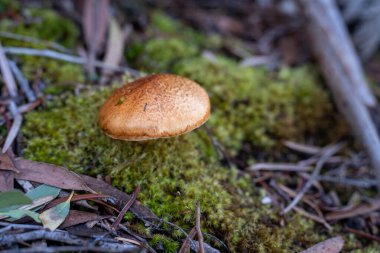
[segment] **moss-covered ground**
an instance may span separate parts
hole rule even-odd
[[[202,127],[194,132],[174,138],[142,142],[124,142],[111,139],[104,135],[97,125],[97,111],[115,86],[122,85],[121,81],[114,85],[82,92],[79,96],[67,92],[60,92],[37,110],[27,114],[22,130],[24,148],[23,157],[63,165],[75,171],[92,175],[111,175],[114,184],[129,193],[139,184],[142,190],[137,198],[160,217],[177,224],[188,231],[194,225],[195,203],[200,200],[202,213],[202,224],[204,231],[221,239],[232,251],[253,252],[296,252],[329,236],[322,227],[292,213],[283,220],[271,206],[262,204],[261,200],[265,194],[264,190],[254,185],[249,177],[240,175],[236,167],[223,167],[207,132]],[[275,72],[257,68],[243,68],[233,59],[218,54],[213,61],[202,57],[202,50],[207,49],[217,51],[220,41],[219,37],[202,35],[156,12],[151,18],[152,24],[144,40],[135,39],[127,48],[125,55],[131,64],[147,72],[169,72],[184,75],[200,83],[209,93],[212,105],[212,114],[207,124],[216,138],[230,154],[237,157],[244,152],[248,159],[255,160],[255,150],[260,150],[269,160],[281,156],[281,141],[287,139],[323,144],[333,140],[344,132],[338,121],[328,94],[320,85],[318,77],[311,67],[285,68]],[[75,83],[84,82],[82,67],[49,59],[22,56],[18,60],[26,77],[33,79],[36,71],[43,71],[40,75],[51,91],[67,81]],[[39,10],[45,27],[44,32],[40,32],[40,23],[30,25],[26,28],[20,24],[11,29],[16,32],[50,40],[57,40],[69,47],[73,46],[79,33],[75,25],[47,10]],[[127,217],[136,231],[152,236],[151,245],[163,245],[164,252],[175,252],[181,244],[175,237],[184,237],[177,233],[153,233],[135,222],[129,213]],[[0,21],[0,29],[7,29],[15,24]],[[2,44],[21,46],[19,41],[5,40]],[[206,241],[223,250],[220,244],[206,236]],[[55,27],[57,23],[62,34],[56,34]],[[36,47],[27,42],[28,47]]]

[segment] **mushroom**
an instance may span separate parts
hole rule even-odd
[[[180,76],[169,74],[154,74],[139,79],[127,84],[113,92],[100,109],[98,123],[102,130],[109,136],[115,139],[131,141],[138,141],[176,136],[193,130],[199,127],[206,122],[210,114],[210,102],[207,92],[195,82],[186,78]]]

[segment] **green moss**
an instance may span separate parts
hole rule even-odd
[[[16,22],[13,20],[5,19],[0,22],[0,30],[10,32],[17,34],[24,35],[36,38],[47,41],[51,41],[59,43],[64,46],[69,48],[73,48],[79,36],[79,32],[77,28],[73,22],[67,19],[61,17],[55,12],[51,10],[47,9],[39,9],[29,8],[24,10],[24,19],[30,21],[26,22]],[[27,46],[31,42],[25,42],[17,41],[19,46]]]
[[[6,19],[0,21],[0,30],[13,33],[33,37],[45,41],[56,42],[69,48],[73,48],[79,36],[79,30],[72,21],[63,18],[53,11],[46,9],[25,9],[25,19],[32,20],[29,22],[15,22],[14,20]],[[44,80],[47,84],[55,84],[60,85],[65,84],[80,83],[84,81],[84,74],[82,66],[44,57],[28,56],[18,56],[18,61],[22,63],[21,68],[27,79],[33,80],[38,76],[42,76]],[[25,47],[29,48],[42,49],[49,48],[49,44],[45,43],[35,43],[13,39],[2,38],[2,42],[3,46]]]
[[[174,67],[174,72],[188,77],[204,85],[209,92],[212,102],[212,115],[208,123],[220,141],[228,148],[237,151],[241,147],[243,142],[248,142],[255,146],[263,148],[270,148],[285,139],[289,139],[301,141],[305,138],[315,135],[326,129],[330,129],[337,135],[342,132],[334,118],[329,118],[333,109],[329,96],[318,84],[318,79],[312,69],[307,67],[295,69],[283,69],[278,74],[261,69],[245,68],[230,60],[219,58],[214,62],[198,57],[183,60]]]
[[[168,71],[171,65],[180,59],[187,58],[195,55],[198,51],[197,46],[190,42],[185,42],[182,40],[175,38],[157,38],[153,39],[146,43],[142,56],[142,66],[143,66],[149,69],[153,69],[156,71]]]
[[[180,246],[178,242],[164,235],[159,234],[155,234],[157,235],[154,235],[150,243],[153,246],[157,247],[161,247],[165,250],[162,252],[169,253],[176,253]]]
[[[253,247],[285,252],[304,231],[302,229],[294,231],[287,225],[288,234],[278,228],[279,222],[276,214],[268,207],[260,204],[261,193],[252,187],[249,178],[238,178],[236,170],[220,167],[209,139],[202,128],[194,132],[174,138],[145,142],[126,142],[114,140],[102,134],[96,124],[97,110],[109,93],[109,89],[87,93],[76,97],[71,96],[49,102],[38,111],[27,114],[25,124],[22,130],[25,140],[24,156],[36,160],[63,165],[78,172],[95,175],[99,174],[112,175],[114,184],[130,193],[139,184],[142,189],[138,199],[159,216],[176,223],[189,230],[194,224],[195,205],[198,200],[201,202],[203,230],[221,237],[233,250],[238,244],[249,249]]]
[[[156,11],[151,14],[151,33],[158,33],[165,34],[165,37],[172,37],[181,38],[187,41],[192,44],[200,45],[205,46],[208,41],[207,37],[200,33],[189,27],[184,25],[180,22],[159,11]],[[210,40],[214,42],[214,40]]]

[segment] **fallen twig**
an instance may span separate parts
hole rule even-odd
[[[105,182],[85,175],[81,175],[82,178],[87,185],[92,189],[97,192],[109,195],[115,197],[118,201],[115,205],[121,210],[131,198],[131,196],[119,190]],[[147,223],[149,219],[158,219],[156,215],[147,208],[137,203],[135,203],[130,209],[134,215],[138,218],[142,220]]]
[[[5,142],[2,149],[2,153],[5,153],[12,144],[17,135],[22,123],[22,116],[19,112],[16,104],[13,100],[9,104],[9,110],[12,115],[14,120],[12,125],[9,131]],[[12,98],[17,97],[17,87],[10,68],[9,63],[4,52],[2,45],[0,43],[0,66],[4,81],[11,97]]]
[[[0,37],[12,39],[22,41],[28,42],[36,44],[43,44],[54,49],[67,53],[71,53],[71,50],[70,50],[59,44],[55,42],[47,41],[42,40],[37,38],[32,37],[18,34],[10,33],[11,32],[0,31]]]
[[[36,230],[39,230],[44,229],[43,226],[37,225],[21,224],[17,224],[5,222],[1,222],[0,220],[0,226],[2,226],[5,228],[0,229],[0,234],[1,234],[7,231],[15,229]]]
[[[364,215],[380,209],[380,198],[372,200],[368,203],[363,203],[344,210],[331,212],[326,215],[326,219],[330,221],[333,220],[337,220],[344,219],[361,215]]]
[[[156,252],[149,244],[146,239],[143,238],[135,233],[125,226],[121,224],[119,224],[119,227],[125,232],[129,234],[135,238],[140,242],[142,247],[146,248],[149,252],[156,253]],[[110,220],[114,220],[116,219],[112,219]]]
[[[190,241],[194,238],[197,233],[197,231],[195,227],[193,227],[189,234],[188,234],[181,247],[179,251],[177,252],[180,253],[186,253],[190,252]]]
[[[36,100],[36,98],[32,89],[31,89],[28,81],[23,75],[18,67],[15,62],[11,61],[9,63],[10,67],[20,86],[22,90],[25,94],[29,102],[32,102]]]
[[[11,47],[4,47],[4,52],[11,54],[17,54],[37,56],[41,56],[64,61],[77,64],[86,65],[88,60],[84,58],[73,55],[60,53],[58,52],[46,49],[33,49],[29,48]],[[99,61],[94,61],[94,66],[97,67],[108,69],[115,71],[123,72],[127,72],[135,77],[141,76],[141,72],[131,68],[104,64],[103,62]]]
[[[294,172],[305,171],[310,171],[311,169],[311,167],[302,165],[295,164],[281,163],[258,163],[248,167],[248,171],[258,171],[262,170],[279,171],[290,171]]]
[[[17,234],[3,235],[1,240],[0,245],[7,245],[20,242],[20,241],[24,241],[24,242],[44,239],[59,242],[66,243],[72,245],[79,245],[83,246],[88,245],[88,247],[93,247],[90,241],[85,240],[73,235],[69,234],[69,232],[60,230],[51,231],[43,230],[34,231]],[[103,240],[101,243],[101,248],[106,249],[110,251],[123,249],[123,252],[133,250],[137,250],[141,248],[135,245],[131,244],[124,244],[109,242]],[[31,252],[37,252],[33,251]],[[38,252],[42,251],[37,251]]]
[[[283,144],[288,148],[296,151],[299,152],[311,155],[315,155],[321,152],[321,148],[304,144],[297,143],[292,141],[284,141],[284,143]]]
[[[217,140],[209,127],[205,124],[203,126],[210,139],[215,150],[219,157],[223,158],[228,164],[229,167],[232,167],[233,163],[232,163],[230,155],[226,152],[222,146]]]
[[[329,176],[321,175],[317,177],[317,180],[321,181],[330,182],[338,184],[349,185],[364,188],[368,188],[377,186],[378,182],[377,180],[373,179],[360,179],[348,178],[344,178]]]
[[[12,144],[16,137],[19,131],[22,124],[23,118],[20,112],[19,112],[15,102],[11,101],[9,105],[9,109],[14,119],[11,127],[8,132],[8,134],[6,140],[2,149],[2,153],[5,153],[9,148]]]
[[[6,51],[4,47],[0,44],[0,66],[4,81],[8,90],[9,94],[11,97],[15,97],[18,95],[16,83],[14,79],[10,68],[8,59],[6,58],[5,51]]]
[[[67,231],[58,230],[52,231],[54,232],[45,230],[41,229],[43,230],[37,230],[23,233],[6,235],[2,235],[2,239],[0,241],[0,245],[7,245],[19,242],[20,241],[30,241],[34,240],[43,239],[66,243],[68,244],[75,245],[84,245],[85,241],[75,236],[70,235]]]
[[[303,209],[296,206],[292,208],[296,211],[296,212],[305,217],[310,219],[323,225],[330,231],[332,231],[332,227],[330,225],[323,217],[315,215],[306,211]]]
[[[314,180],[316,179],[320,172],[323,166],[329,157],[330,157],[340,150],[343,146],[342,142],[337,144],[329,147],[328,147],[323,150],[323,153],[314,170],[311,177],[302,189],[288,206],[284,209],[283,214],[285,214],[290,211],[293,207],[297,205],[297,203],[301,200],[305,193],[309,190],[312,185]]]
[[[380,243],[380,237],[375,236],[367,233],[363,231],[354,229],[347,227],[346,226],[346,230],[349,232],[354,234],[377,242]]]
[[[320,209],[317,204],[313,203],[313,201],[308,198],[302,198],[302,202],[303,201],[312,208],[313,208],[318,215],[319,216],[323,218],[323,214],[321,210]],[[289,196],[293,198],[295,198],[297,195],[297,193],[291,189],[282,184],[278,184],[277,187]]]
[[[196,211],[196,228],[198,240],[198,244],[199,246],[198,251],[199,253],[203,253],[205,252],[204,249],[203,240],[203,235],[201,231],[201,217],[200,204],[201,203],[197,202]]]
[[[123,218],[124,218],[125,214],[130,208],[134,203],[136,199],[138,194],[140,191],[140,186],[138,186],[135,190],[131,196],[130,200],[127,203],[120,212],[117,218],[114,222],[111,227],[112,229],[116,230]]]

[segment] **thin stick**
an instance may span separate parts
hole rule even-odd
[[[290,141],[284,141],[283,143],[287,148],[303,153],[307,154],[312,155],[318,154],[321,150],[321,148],[314,146],[302,144]]]
[[[318,216],[305,211],[305,210],[296,206],[294,207],[293,207],[295,211],[301,215],[319,223],[323,224],[329,231],[332,231],[332,227],[331,226],[324,218],[325,217]]]
[[[284,163],[258,163],[248,167],[248,170],[252,172],[255,171],[265,170],[276,171],[290,171],[297,172],[301,171],[306,172],[311,170],[311,167],[307,166],[300,165],[296,164]]]
[[[195,227],[193,227],[189,234],[188,234],[181,247],[179,251],[177,252],[180,253],[186,253],[190,252],[190,241],[194,238],[197,233],[197,231]]]
[[[133,193],[130,199],[124,207],[120,212],[117,218],[113,224],[112,225],[111,227],[114,231],[118,227],[121,221],[124,217],[125,214],[134,203],[136,199],[138,194],[140,191],[140,186],[138,186]]]
[[[36,56],[41,56],[64,61],[77,64],[86,65],[88,61],[87,59],[73,55],[60,53],[55,51],[44,49],[33,49],[29,48],[11,47],[4,47],[4,52],[11,54],[16,54]],[[141,76],[140,72],[134,69],[127,67],[122,67],[111,65],[107,65],[100,61],[95,61],[93,66],[108,69],[121,72],[127,72],[136,77]]]
[[[197,202],[196,211],[196,227],[198,240],[199,246],[198,251],[199,253],[203,253],[205,252],[204,250],[203,239],[204,241],[203,235],[201,231],[201,217],[200,204],[201,203]]]
[[[23,118],[20,112],[19,112],[15,102],[13,101],[11,101],[9,105],[9,109],[14,119],[11,127],[9,130],[6,140],[2,149],[2,153],[5,153],[9,148],[12,144],[16,137],[22,124]]]
[[[36,225],[22,224],[16,224],[5,222],[0,222],[0,226],[4,226],[4,227],[0,229],[0,234],[2,234],[7,231],[16,229],[20,229],[37,230],[44,229],[43,226]]]
[[[47,41],[42,40],[37,38],[32,37],[18,34],[10,33],[11,32],[0,31],[0,37],[12,39],[22,41],[28,42],[36,44],[44,44],[47,46],[52,48],[66,53],[70,53],[72,51],[55,42]]]
[[[380,237],[379,237],[366,233],[363,231],[358,230],[350,228],[347,227],[346,230],[351,233],[358,235],[365,238],[370,239],[379,243],[380,243]]]
[[[314,180],[316,179],[320,172],[323,166],[328,159],[330,157],[340,150],[343,146],[343,143],[338,143],[338,144],[328,147],[327,148],[323,150],[323,153],[314,170],[310,178],[301,190],[289,205],[284,209],[283,214],[285,214],[290,211],[293,207],[297,205],[297,203],[301,200],[305,193],[309,190],[312,185]]]
[[[377,180],[373,179],[362,179],[346,178],[342,178],[322,175],[317,177],[317,180],[322,181],[330,182],[338,184],[349,185],[364,188],[368,188],[377,186],[378,182]]]
[[[2,45],[0,43],[0,66],[4,81],[10,94],[13,99],[18,95],[17,92],[17,87],[10,68],[8,60],[4,52]],[[22,123],[22,116],[18,110],[16,103],[12,100],[9,105],[9,109],[14,119],[13,123],[9,131],[5,142],[2,151],[4,154],[12,144],[17,135]]]
[[[5,51],[6,51],[4,47],[0,44],[0,66],[4,81],[8,90],[9,94],[11,97],[15,97],[18,95],[17,90],[16,82],[15,81],[10,68],[8,59],[6,58]]]
[[[20,241],[31,241],[41,239],[43,239],[55,241],[66,243],[74,245],[83,245],[85,241],[75,236],[69,234],[68,232],[60,230],[56,230],[52,232],[50,231],[45,230],[41,229],[43,230],[37,230],[18,234],[2,235],[2,239],[0,241],[0,245],[5,245],[19,242]]]
[[[323,214],[319,207],[308,198],[303,198],[302,200],[312,208],[314,209],[314,211],[319,215],[317,216],[323,217]],[[294,198],[297,194],[296,192],[289,188],[284,185],[280,184],[276,185],[284,192],[291,197]]]
[[[36,100],[36,98],[32,89],[31,89],[28,81],[23,75],[18,67],[15,62],[11,61],[9,63],[10,67],[18,82],[22,90],[25,94],[29,102],[32,102]]]
[[[219,156],[223,158],[227,162],[229,167],[232,167],[233,163],[231,160],[231,158],[227,151],[225,151],[221,144],[218,142],[214,135],[209,127],[205,124],[203,126],[210,139],[215,150]]]

